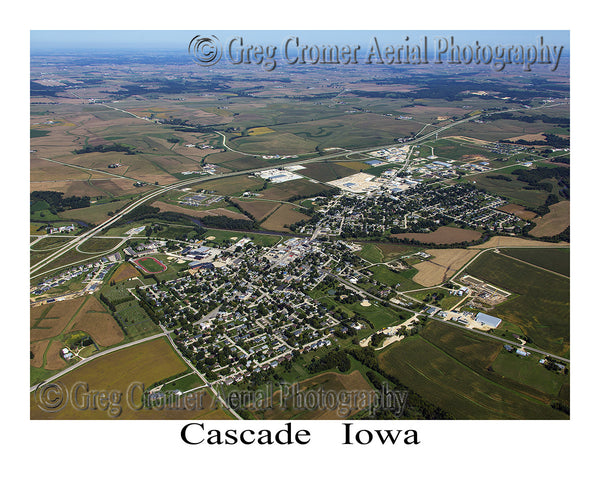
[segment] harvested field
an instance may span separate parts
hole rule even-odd
[[[54,337],[63,331],[77,310],[83,304],[85,297],[79,297],[74,299],[53,303],[49,310],[45,310],[46,306],[31,308],[31,316],[34,323],[30,331],[30,340],[33,341]]]
[[[536,221],[536,226],[530,231],[531,235],[538,237],[551,236],[557,235],[566,229],[570,223],[570,201],[563,201],[550,206],[550,212]]]
[[[541,133],[531,134],[527,134],[519,136],[508,138],[509,141],[514,142],[518,141],[519,140],[523,140],[528,142],[535,141],[540,141],[540,143],[544,144],[546,140],[547,139],[543,136],[543,132],[539,132]]]
[[[247,216],[224,208],[220,208],[205,210],[201,211],[170,204],[160,201],[158,201],[151,204],[151,206],[159,208],[161,212],[168,211],[179,213],[199,218],[210,216],[225,216],[234,219],[250,220]]]
[[[569,245],[567,242],[552,243],[534,240],[532,240],[514,237],[495,236],[483,244],[473,246],[467,248],[474,249],[485,249],[495,247],[521,247],[538,246],[542,247],[546,246]]]
[[[257,200],[251,201],[233,200],[234,203],[243,211],[253,216],[259,222],[272,213],[282,204],[270,201],[263,201]]]
[[[128,262],[124,262],[118,267],[112,276],[110,280],[116,283],[127,280],[133,277],[138,277],[140,272]]]
[[[436,231],[428,233],[416,233],[394,234],[390,236],[397,238],[415,240],[425,243],[448,244],[473,241],[478,239],[481,237],[481,233],[471,230],[444,226],[437,229]]]
[[[340,163],[323,163],[318,163],[306,164],[302,174],[322,182],[326,182],[342,178],[355,173],[357,171]],[[369,168],[365,164],[364,169]]]
[[[76,381],[88,383],[90,390],[117,390],[123,394],[119,405],[123,411],[117,417],[121,419],[155,419],[198,418],[213,412],[211,398],[205,394],[202,403],[203,409],[177,410],[153,410],[147,409],[133,410],[125,400],[128,389],[134,382],[148,386],[163,379],[186,372],[188,367],[173,350],[166,339],[160,338],[117,351],[94,360],[61,377],[60,380],[69,392]],[[31,419],[109,419],[108,412],[98,409],[76,410],[69,403],[61,411],[46,413],[36,406],[35,395],[31,395],[30,415]],[[219,418],[229,418],[219,409],[222,414]],[[134,396],[134,401],[138,403],[138,398]]]
[[[349,168],[358,171],[366,170],[366,169],[370,168],[370,166],[361,161],[355,161],[351,162],[336,162],[335,165],[339,165],[340,166]]]
[[[412,279],[416,282],[427,287],[438,285],[449,279],[464,265],[478,253],[474,250],[458,249],[442,249],[438,250],[424,250],[433,257],[413,266],[419,271]]]
[[[291,231],[283,225],[290,225],[299,221],[311,218],[293,209],[293,205],[287,204],[283,204],[270,216],[260,225],[267,230],[284,231]]]
[[[498,210],[515,215],[520,218],[526,220],[531,220],[537,216],[534,212],[527,210],[523,206],[516,204],[508,204],[498,208]]]
[[[86,303],[77,314],[71,327],[70,331],[83,331],[89,334],[97,344],[104,347],[114,345],[120,342],[124,339],[124,333],[115,320],[106,310],[102,304],[94,296],[88,296]]]
[[[46,356],[46,361],[45,368],[48,370],[60,370],[67,366],[67,364],[64,359],[60,356],[60,352],[63,347],[62,343],[58,341],[52,341],[47,351]]]
[[[41,368],[43,365],[43,356],[46,349],[49,343],[49,340],[43,340],[30,344],[30,350],[33,354],[33,358],[30,360],[30,364],[32,367]]]

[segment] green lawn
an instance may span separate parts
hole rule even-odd
[[[368,268],[373,274],[372,278],[383,284],[397,289],[401,291],[422,288],[422,286],[411,279],[417,273],[417,269],[411,268],[406,270],[394,271],[383,265],[378,265]]]

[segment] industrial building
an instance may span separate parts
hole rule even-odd
[[[476,321],[477,321],[483,324],[491,327],[494,328],[498,327],[502,320],[500,318],[496,317],[480,312],[479,312],[476,317]]]

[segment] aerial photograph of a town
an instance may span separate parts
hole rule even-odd
[[[345,420],[496,420],[568,420],[570,416],[570,41],[569,31],[164,31],[146,35],[164,48],[135,41],[136,31],[30,31],[29,303],[30,317],[30,418],[36,420]],[[72,47],[53,46],[60,38]]]

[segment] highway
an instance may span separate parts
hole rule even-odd
[[[241,175],[247,175],[261,171],[266,168],[264,167],[218,174],[200,178],[194,178],[177,182],[173,184],[159,188],[143,196],[126,207],[105,222],[82,234],[73,240],[30,268],[30,275],[51,263],[65,253],[73,248],[77,247],[98,233],[116,222],[122,217],[147,201],[159,196],[170,190],[180,188],[205,181]],[[398,145],[398,143],[378,146],[354,150],[349,153],[337,153],[306,159],[299,160],[292,163],[299,164],[303,164],[316,162],[320,162],[331,159],[337,158],[343,155],[365,153]],[[406,142],[408,144],[419,142],[432,136],[455,126],[477,118],[480,115],[476,115],[452,123],[435,130],[416,139]],[[271,166],[270,168],[279,168],[290,164],[289,162]],[[225,137],[222,133],[218,133],[224,137],[224,146],[228,148],[225,143]]]

